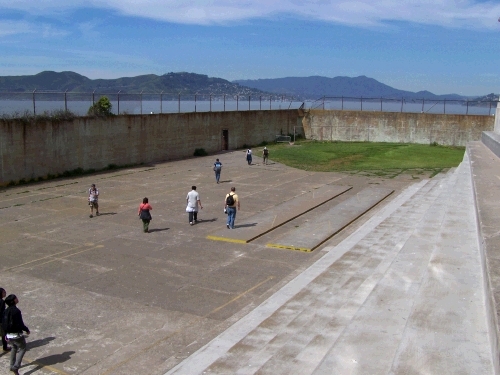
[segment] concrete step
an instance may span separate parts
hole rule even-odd
[[[193,355],[171,370],[168,374],[225,373],[243,374],[248,373],[308,373],[318,366],[334,344],[392,263],[392,259],[404,245],[429,207],[433,206],[445,180],[437,179],[428,183],[424,181],[410,187],[390,202],[338,246],[331,248],[322,258],[257,308]]]
[[[258,213],[240,222],[235,226],[236,230],[231,230],[223,229],[206,237],[212,240],[239,243],[247,243],[300,216],[350,190],[353,187],[327,184],[317,189],[315,189],[277,205],[272,209],[268,209]]]
[[[346,227],[382,201],[395,191],[394,190],[380,187],[370,187],[364,189],[356,195],[333,207],[321,215],[315,217],[306,224],[287,233],[283,236],[272,243],[266,245],[270,247],[310,252]]]

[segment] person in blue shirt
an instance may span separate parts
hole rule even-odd
[[[217,158],[215,163],[213,169],[215,173],[215,176],[217,184],[219,184],[220,176],[222,167],[222,163],[220,162],[218,158]]]

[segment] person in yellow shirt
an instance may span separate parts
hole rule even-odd
[[[235,229],[234,227],[234,223],[236,215],[236,211],[241,209],[240,208],[240,202],[238,196],[235,192],[235,187],[231,187],[231,189],[230,193],[226,194],[225,202],[224,202],[227,213],[227,218],[226,227],[229,229]]]

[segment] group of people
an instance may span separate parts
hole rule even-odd
[[[0,329],[3,351],[6,352],[10,352],[10,371],[17,375],[19,375],[19,369],[21,365],[23,357],[26,351],[26,343],[25,336],[30,334],[29,328],[24,324],[21,312],[17,305],[19,301],[15,294],[11,294],[6,297],[6,292],[4,288],[0,288],[0,292],[1,296],[0,301]]]
[[[226,196],[224,202],[224,211],[227,215],[226,227],[229,229],[234,229],[234,224],[236,213],[240,208],[240,201],[236,191],[235,187],[231,187],[230,191]],[[186,200],[187,205],[185,210],[188,214],[188,221],[191,226],[198,222],[198,208],[203,209],[199,193],[197,192],[197,188],[193,185],[190,192],[187,193]],[[153,208],[149,203],[149,199],[145,197],[139,207],[138,212],[138,217],[142,220],[144,233],[149,233],[149,225],[152,219],[151,211]],[[95,184],[92,184],[88,192],[88,203],[90,207],[90,218],[93,218],[94,208],[98,217],[99,213],[99,207],[98,202],[99,192]],[[222,168],[222,162],[217,158],[213,166],[213,170],[215,174],[216,183],[219,185]],[[265,146],[262,152],[263,164],[268,164],[269,156],[269,150]],[[252,149],[246,150],[246,159],[248,164],[252,165]]]
[[[267,165],[268,164],[269,156],[269,151],[266,146],[265,148],[264,146],[263,152],[262,150],[263,164]],[[252,163],[252,151],[251,149],[247,149],[246,154],[246,158],[248,165],[251,165]]]

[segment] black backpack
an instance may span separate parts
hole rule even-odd
[[[234,199],[233,194],[229,194],[227,198],[226,199],[226,205],[231,206],[233,206],[235,204],[235,200]]]

